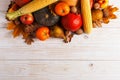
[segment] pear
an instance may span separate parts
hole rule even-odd
[[[65,38],[64,31],[60,26],[56,25],[52,27],[50,31],[50,36],[52,37],[59,38],[63,38],[64,39]]]

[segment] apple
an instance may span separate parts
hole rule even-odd
[[[76,5],[78,1],[79,0],[61,0],[59,1],[64,1],[65,2],[70,6],[76,6]]]
[[[21,16],[20,17],[20,21],[24,24],[28,25],[33,23],[34,19],[34,18],[32,14],[26,14]]]
[[[64,28],[67,30],[74,32],[78,30],[82,25],[82,19],[80,14],[69,13],[68,15],[62,17],[61,22]]]
[[[31,1],[32,0],[14,0],[14,1],[17,5],[21,7]]]
[[[101,5],[99,6],[103,9],[107,7],[109,2],[109,0],[97,0],[97,2]]]
[[[55,11],[57,15],[61,16],[65,16],[66,15],[70,12],[70,8],[68,4],[64,2],[59,2],[55,7]]]
[[[37,38],[42,41],[43,41],[47,40],[50,36],[49,32],[50,34],[50,32],[49,28],[46,26],[42,26],[38,28],[36,32],[36,38]]]

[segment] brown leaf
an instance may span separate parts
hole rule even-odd
[[[11,1],[11,2],[7,11],[8,12],[12,12],[16,11],[19,7],[18,8],[17,4],[14,3],[16,2]]]
[[[115,12],[119,9],[116,7],[112,8],[111,7],[111,12]]]
[[[116,15],[113,13],[119,9],[116,7],[109,6],[103,10],[104,16],[105,18],[114,19],[116,18]]]
[[[23,32],[22,35],[23,35],[23,39],[26,39],[29,35],[29,33],[27,33]]]
[[[111,19],[116,19],[118,17],[114,14],[112,14],[108,17]]]
[[[110,23],[109,22],[109,18],[103,18],[103,22],[106,24]]]
[[[71,42],[72,39],[74,34],[70,31],[65,31],[65,35],[64,42],[67,43]]]
[[[32,25],[26,25],[24,32],[25,31],[27,33],[33,32],[36,28],[35,26],[31,24]]]
[[[16,26],[13,21],[10,21],[7,25],[7,30],[13,30]]]
[[[31,36],[27,36],[29,37],[25,38],[25,44],[26,42],[29,46],[32,42],[34,42],[33,38]]]
[[[13,33],[12,33],[14,38],[18,36],[23,33],[23,27],[20,23],[20,25],[16,25],[15,29],[14,27]]]

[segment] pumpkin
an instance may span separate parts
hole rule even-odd
[[[49,8],[50,7],[46,7],[44,8],[39,10],[33,13],[34,16],[37,23],[41,25],[48,26],[52,26],[58,22],[60,17],[57,15],[56,15],[52,12],[51,11]]]

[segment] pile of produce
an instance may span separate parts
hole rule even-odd
[[[66,43],[69,43],[74,35],[79,35],[83,33],[89,34],[92,30],[92,28],[101,27],[102,27],[102,23],[108,24],[110,21],[110,19],[115,19],[118,17],[113,13],[116,12],[118,9],[119,8],[109,5],[109,0],[12,0],[7,11],[6,18],[8,21],[7,29],[12,31],[12,34],[14,38],[21,35],[27,44],[31,44],[36,38],[40,40],[40,41],[44,41],[50,38],[50,37],[64,39],[62,40]]]

